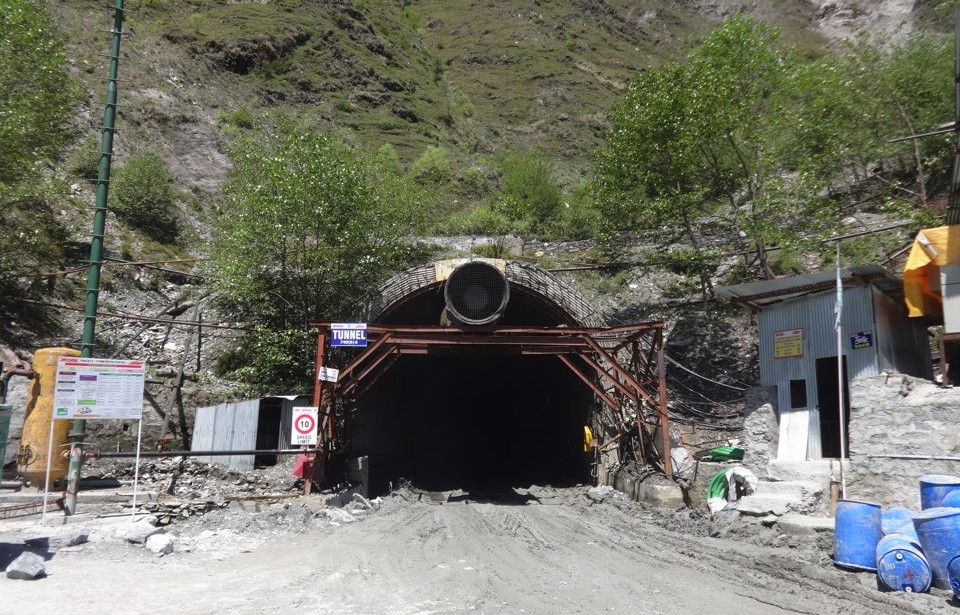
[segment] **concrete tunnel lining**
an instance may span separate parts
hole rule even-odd
[[[583,452],[583,426],[589,423],[594,399],[591,391],[555,356],[523,356],[502,352],[479,354],[460,351],[401,357],[357,403],[348,426],[349,457],[367,456],[370,494],[381,494],[403,477],[429,490],[509,488],[534,484],[571,485],[590,481],[590,455]],[[542,327],[562,326],[591,327],[604,326],[604,321],[581,295],[544,269],[527,263],[502,261],[512,297],[498,325]],[[364,317],[369,323],[399,325],[438,325],[444,308],[443,281],[438,281],[434,263],[400,273],[381,287],[368,305]]]

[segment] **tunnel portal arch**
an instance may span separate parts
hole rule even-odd
[[[600,363],[584,355],[604,350],[587,334],[576,334],[581,354],[573,359],[559,357],[546,346],[542,355],[536,345],[557,343],[530,336],[530,330],[545,335],[562,331],[603,331],[606,324],[599,312],[584,297],[550,272],[530,263],[489,259],[457,259],[418,266],[394,276],[376,291],[358,317],[379,332],[375,335],[414,336],[429,328],[433,343],[419,347],[414,339],[404,352],[387,353],[352,373],[376,374],[369,386],[348,388],[353,396],[346,404],[342,453],[365,471],[351,478],[365,482],[371,495],[385,492],[389,484],[405,478],[428,490],[516,487],[534,484],[570,485],[594,481],[594,453],[584,446],[584,427],[593,424],[599,399],[606,399],[607,405],[622,406],[615,398],[639,397],[639,385],[622,386],[621,374],[607,375],[623,392],[605,390],[597,383],[603,379]],[[510,300],[496,327],[440,327],[444,316],[444,282],[451,271],[468,260],[482,261],[500,269],[510,286]],[[469,335],[474,331],[505,333],[513,340]],[[467,333],[466,341],[453,345],[444,333]],[[651,354],[647,352],[645,369],[651,372]],[[338,384],[333,393],[350,387]],[[662,344],[662,327],[655,338]],[[317,404],[323,403],[318,387]],[[661,409],[665,420],[665,398]]]

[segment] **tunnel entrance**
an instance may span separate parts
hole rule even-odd
[[[402,477],[428,490],[507,488],[534,484],[564,486],[588,482],[592,455],[583,452],[583,426],[589,424],[592,393],[554,356],[479,356],[438,355],[402,357],[360,401],[352,422],[351,439],[354,453],[369,457],[371,492],[381,493]]]
[[[338,356],[327,349],[319,356],[318,367],[334,362],[341,372],[335,386],[319,381],[314,404],[336,409],[342,418],[324,427],[332,455],[365,461],[367,490],[372,496],[386,492],[389,484],[404,478],[427,490],[488,490],[544,484],[567,486],[594,481],[597,453],[584,451],[584,426],[598,430],[598,405],[609,406],[620,429],[636,424],[649,437],[660,419],[666,434],[665,387],[658,391],[653,357],[662,346],[662,323],[605,329],[580,296],[540,268],[507,262],[501,272],[510,285],[508,303],[489,302],[497,316],[495,324],[472,326],[445,320],[445,298],[440,266],[403,273],[384,289],[382,301],[366,316],[371,346]],[[661,414],[647,430],[645,407]],[[476,305],[478,295],[468,288],[463,296]],[[618,366],[618,353],[631,358],[624,367]],[[313,323],[323,329],[330,323]],[[605,435],[618,440],[609,429]]]

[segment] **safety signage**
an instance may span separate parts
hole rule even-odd
[[[331,346],[336,347],[344,346],[363,347],[367,346],[367,323],[331,323]]]
[[[334,382],[338,382],[339,373],[339,369],[333,368],[321,367],[318,371],[317,379],[321,381]]]
[[[317,407],[294,407],[293,410],[291,436],[291,445],[295,446],[308,445],[316,445],[317,441],[317,429],[319,412]]]
[[[869,348],[873,345],[872,332],[868,331],[856,333],[850,336],[851,348],[854,349],[860,349]]]
[[[64,357],[60,357],[57,364],[54,399],[54,419],[140,419],[142,414],[145,366],[144,361]]]

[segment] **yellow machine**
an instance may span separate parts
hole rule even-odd
[[[59,357],[79,357],[81,352],[70,348],[47,348],[38,350],[35,354],[33,367],[36,373],[30,393],[25,416],[20,447],[17,460],[17,470],[19,475],[38,488],[42,489],[47,471],[50,429],[50,423],[53,410],[57,363]],[[50,485],[66,476],[68,469],[68,458],[63,455],[64,449],[62,445],[67,442],[71,420],[54,421],[52,453],[50,463]]]

